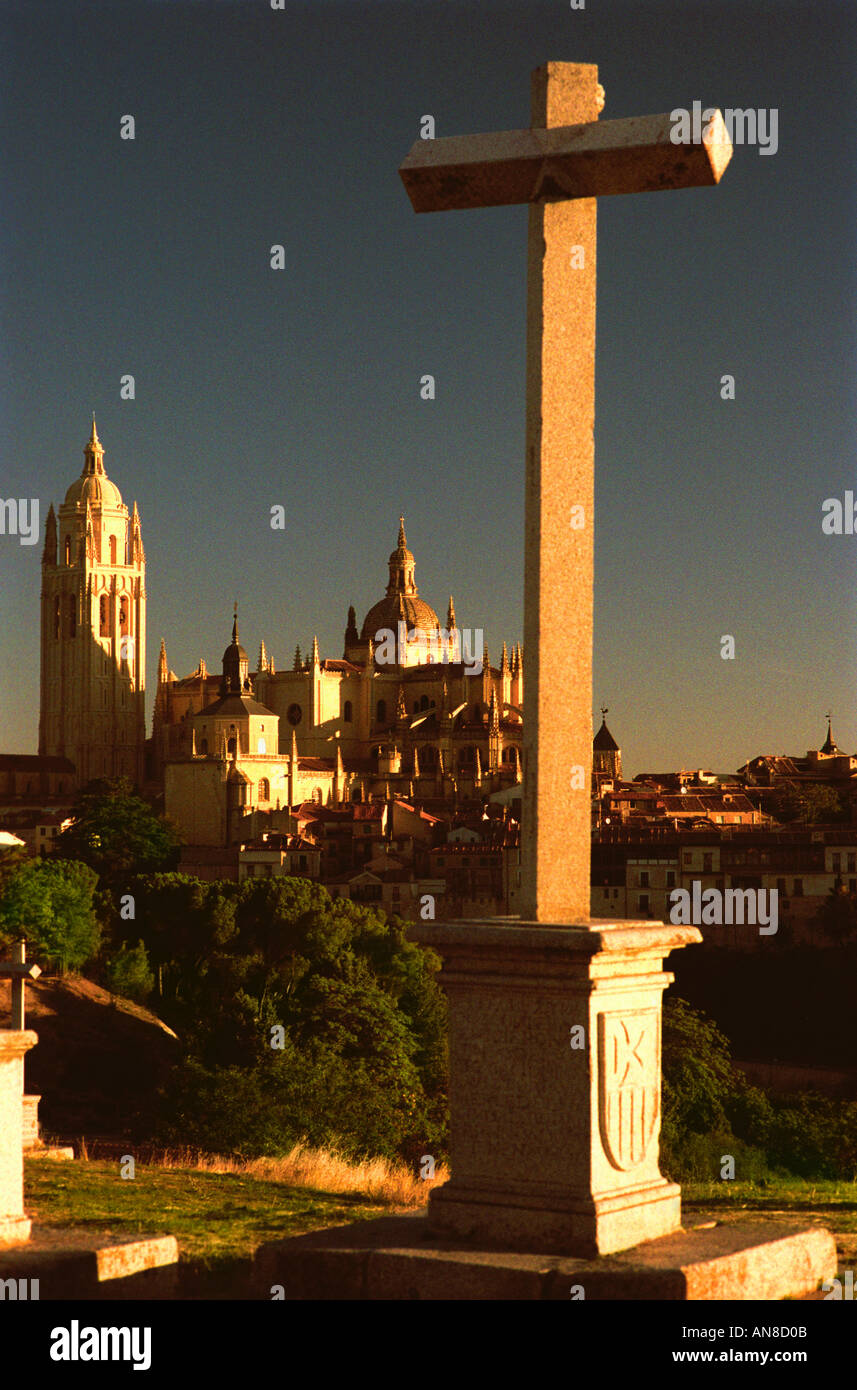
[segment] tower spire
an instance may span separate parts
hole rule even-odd
[[[105,473],[103,462],[104,449],[98,437],[94,411],[93,413],[91,431],[89,439],[84,449],[84,466],[81,476]]]

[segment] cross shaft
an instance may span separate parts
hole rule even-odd
[[[548,63],[531,75],[531,129],[416,142],[399,171],[415,211],[426,212],[523,203],[529,204],[527,336],[524,644],[527,655],[520,910],[523,922],[590,925],[590,810],[593,595],[596,222],[597,196],[717,184],[732,154],[720,112],[709,122],[704,140],[698,145],[673,144],[669,115],[596,123],[603,101],[595,65]]]

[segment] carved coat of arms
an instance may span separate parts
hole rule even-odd
[[[622,1171],[636,1168],[646,1157],[659,1117],[660,1087],[660,1009],[647,1009],[627,1012],[599,1014],[599,1123],[603,1147],[612,1165]]]

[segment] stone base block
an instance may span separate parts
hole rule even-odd
[[[13,1246],[26,1241],[30,1238],[32,1221],[24,1216],[13,1215],[13,1216],[0,1217],[0,1249],[7,1246]]]
[[[480,1192],[453,1180],[432,1191],[429,1213],[430,1230],[440,1237],[541,1253],[552,1252],[570,1256],[589,1257],[610,1254],[681,1229],[681,1187],[662,1179],[648,1185],[579,1201],[566,1197],[521,1196],[500,1191]]]
[[[25,1152],[39,1148],[41,1144],[39,1128],[38,1108],[41,1095],[25,1094],[23,1098],[22,1113],[22,1146]]]
[[[172,1297],[176,1286],[178,1247],[173,1236],[150,1237],[131,1240],[74,1228],[55,1229],[36,1225],[27,1244],[0,1250],[0,1281],[16,1280],[19,1298],[47,1300],[151,1299]]]
[[[836,1273],[837,1261],[834,1237],[822,1228],[781,1225],[757,1220],[679,1231],[610,1256],[593,1259],[568,1259],[560,1255],[487,1250],[433,1237],[425,1215],[406,1215],[373,1220],[260,1246],[253,1265],[256,1297],[270,1299],[273,1286],[282,1285],[286,1299],[379,1300],[564,1300],[582,1297],[587,1300],[777,1300],[806,1297]]]

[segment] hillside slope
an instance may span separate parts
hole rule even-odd
[[[26,988],[26,1022],[39,1036],[39,1043],[27,1056],[25,1064],[25,1091],[41,1094],[40,1117],[43,1133],[72,1138],[80,1135],[148,1138],[156,1091],[180,1053],[177,1036],[150,1011],[118,997],[78,975],[43,977]],[[10,984],[4,980],[0,984],[0,1026],[8,1026]]]

